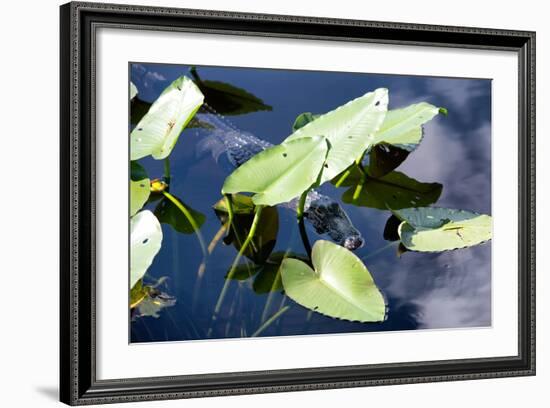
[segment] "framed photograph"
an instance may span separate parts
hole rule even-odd
[[[103,4],[71,3],[61,6],[61,401],[73,405],[535,375],[535,36],[533,32]]]

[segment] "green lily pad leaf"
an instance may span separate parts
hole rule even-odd
[[[185,234],[193,234],[196,230],[179,208],[170,200],[164,197],[157,205],[154,211],[155,215],[161,223],[168,224],[176,231]],[[195,221],[197,228],[201,228],[206,219],[206,216],[200,212],[190,207],[178,198],[174,196],[174,197],[188,212]]]
[[[320,240],[314,244],[312,252],[312,262],[314,269],[302,261],[289,258],[284,259],[281,265],[281,271],[284,290],[288,296],[301,305],[309,309],[331,317],[353,321],[366,322],[377,322],[385,320],[386,308],[384,298],[366,267],[357,256],[345,248],[328,241]]]
[[[130,81],[130,89],[129,87],[130,95],[130,100],[133,100],[138,94],[138,90],[136,86],[133,82]]]
[[[386,143],[382,143],[373,147],[369,153],[369,164],[366,170],[371,177],[378,178],[383,176],[389,173],[398,167],[408,156],[410,152]]]
[[[243,89],[225,82],[209,80],[202,80],[198,74],[197,69],[193,67],[190,72],[198,87],[205,96],[205,99],[209,106],[213,108],[218,113],[222,115],[238,115],[261,111],[271,111],[272,107],[266,104],[258,97]]]
[[[259,98],[243,89],[221,81],[204,80],[196,83],[203,93],[208,104],[217,112],[222,115],[239,115],[261,111],[271,111],[272,107],[266,104]]]
[[[143,280],[141,279],[140,279],[133,285],[130,291],[130,304],[131,308],[135,307],[138,304],[147,296],[147,292],[146,288],[143,284]]]
[[[132,161],[130,169],[130,217],[136,214],[148,201],[150,194],[150,181],[144,168],[139,163]]]
[[[137,96],[131,100],[130,109],[130,121],[131,125],[136,125],[145,115],[150,109],[152,104],[148,102],[144,101]]]
[[[139,162],[135,161],[131,161],[130,164],[130,179],[133,181],[138,181],[149,178],[147,173],[145,169]]]
[[[440,112],[439,108],[425,102],[421,102],[405,107],[407,108],[389,110],[380,128],[374,137],[373,144],[386,143],[410,152],[414,150],[422,140],[422,125],[430,121]]]
[[[255,193],[252,198],[254,205],[265,205],[272,206],[292,200],[317,183],[321,171],[329,150],[327,140],[322,136],[315,136],[292,140],[265,150],[257,154],[235,170],[227,177],[222,188],[222,194],[233,194],[243,192],[250,192]]]
[[[320,114],[314,114],[310,112],[304,112],[296,117],[295,121],[293,125],[292,129],[294,132],[303,127],[310,122],[311,122],[321,116]]]
[[[256,294],[263,294],[273,292],[279,292],[283,290],[282,281],[281,275],[279,271],[282,260],[278,263],[276,262],[272,262],[268,261],[258,269],[258,273],[255,278],[253,284],[253,289]]]
[[[144,179],[139,181],[134,181],[130,180],[130,217],[134,216],[145,204],[148,200],[150,195],[150,179]]]
[[[426,206],[435,203],[439,198],[441,194],[443,186],[439,183],[423,183],[409,177],[403,173],[395,171],[379,178],[373,178],[368,176],[359,195],[354,201],[353,196],[358,185],[361,181],[360,172],[356,167],[342,185],[351,187],[341,196],[343,202],[360,206],[383,210],[394,209],[400,209],[421,206]]]
[[[282,279],[280,271],[280,267],[284,259],[288,258],[297,259],[305,262],[309,262],[309,259],[305,256],[293,253],[283,252],[274,252],[264,264],[259,267],[258,273],[253,283],[253,289],[255,293],[260,294],[265,294],[265,293],[282,291],[283,289]]]
[[[134,215],[130,220],[130,288],[132,288],[145,274],[152,263],[154,258],[161,248],[162,238],[162,231],[159,222],[150,210],[144,210]]]
[[[141,100],[138,95],[131,101],[130,112],[130,124],[133,125],[137,125],[137,124],[149,110],[152,104],[148,102]],[[205,122],[199,120],[196,115],[192,118],[185,127],[189,129],[193,128],[212,129],[213,127],[212,125]]]
[[[440,112],[440,108],[434,106],[425,102],[421,102],[401,109],[389,110],[382,124],[378,130],[373,140],[373,144],[386,143],[410,152],[414,150],[422,140],[423,132],[422,125],[428,122]]]
[[[392,214],[386,222],[385,227],[383,233],[383,238],[388,241],[397,241],[400,239],[398,231],[399,226],[402,221],[394,215]]]
[[[402,222],[399,227],[398,232],[402,243],[409,251],[436,252],[473,246],[490,240],[492,236],[492,216],[462,210],[442,208],[425,207],[423,208],[410,208],[392,211]]]
[[[151,155],[158,160],[166,158],[171,152],[178,139],[181,132],[203,103],[204,97],[193,81],[183,75],[170,84],[152,105],[148,112],[138,123],[130,135],[130,157],[132,161]]]
[[[270,255],[276,243],[279,225],[278,209],[275,207],[268,206],[263,208],[256,231],[250,245],[245,249],[244,254],[246,257],[259,264],[263,263]],[[224,240],[225,244],[233,244],[238,252],[249,233],[254,218],[255,208],[251,198],[247,196],[237,194],[232,196],[232,204],[234,212],[233,224]],[[227,200],[224,198],[214,205],[214,211],[224,226],[228,221]],[[250,277],[250,269],[247,265],[244,273]]]
[[[328,139],[330,146],[326,162],[327,166],[321,175],[320,184],[332,179],[347,168],[366,150],[373,144],[374,135],[378,130],[382,123],[386,114],[388,102],[388,90],[384,88],[379,88],[347,103],[323,115],[301,127],[286,139],[285,143],[307,137],[322,135]]]

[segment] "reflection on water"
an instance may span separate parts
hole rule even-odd
[[[443,187],[437,206],[462,209],[491,214],[491,81],[485,80],[249,69],[197,67],[202,81],[222,81],[250,92],[271,109],[230,116],[228,120],[237,127],[271,143],[277,143],[290,134],[294,119],[302,112],[326,112],[377,87],[388,87],[390,92],[390,109],[421,101],[448,108],[448,117],[438,116],[425,126],[425,137],[421,144],[396,170],[424,183],[441,183]],[[279,291],[270,292],[264,282],[256,283],[259,276],[232,281],[219,317],[211,329],[210,338],[250,336],[259,329],[263,321],[286,305],[290,307],[259,335],[264,336],[487,326],[491,324],[491,243],[462,250],[434,253],[407,252],[398,257],[397,243],[384,240],[384,229],[390,215],[388,211],[345,204],[340,200],[344,189],[325,184],[321,192],[339,201],[367,243],[355,252],[365,263],[388,302],[388,318],[385,322],[363,324],[337,320],[311,312],[295,303]],[[164,236],[162,247],[146,276],[153,282],[166,277],[163,293],[176,299],[175,303],[159,312],[157,317],[141,317],[131,321],[131,342],[138,342],[204,339],[208,333],[215,304],[236,251],[233,245],[215,244],[203,267],[202,280],[196,280],[204,257],[196,235],[177,232],[168,224],[162,224]],[[220,198],[220,190],[229,169],[208,155],[197,155],[196,144],[208,134],[208,129],[193,128],[184,130],[171,155],[171,177],[170,192],[188,206],[207,216],[200,230],[207,245],[220,230],[220,222],[212,207]],[[152,102],[169,83],[182,74],[191,75],[188,66],[133,64],[130,79],[137,85],[141,101]],[[296,227],[295,214],[286,208],[280,208],[278,238],[273,252],[291,251],[303,254],[303,247]],[[152,178],[163,176],[163,163],[149,158],[140,160]],[[312,241],[321,238],[310,227],[308,232]],[[147,208],[154,210],[158,203],[150,203]],[[261,279],[269,279],[269,270]]]

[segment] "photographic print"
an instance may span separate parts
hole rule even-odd
[[[203,66],[134,62],[129,64],[129,319],[131,343],[391,331],[491,327],[491,79],[481,78],[458,78],[255,68]]]

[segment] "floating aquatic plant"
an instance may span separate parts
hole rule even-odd
[[[371,145],[375,134],[383,122],[388,107],[388,90],[384,88],[379,88],[347,103],[323,115],[318,116],[310,122],[299,128],[285,140],[285,143],[307,137],[322,135],[328,139],[330,146],[326,161],[326,166],[320,178],[320,184],[330,180],[335,177],[347,168]]]
[[[131,133],[130,138],[130,160],[136,160],[151,155],[158,160],[168,157],[177,141],[181,132],[203,103],[204,97],[196,85],[187,77],[181,76],[169,85],[156,100]]]
[[[329,147],[326,139],[322,136],[314,136],[293,140],[267,149],[257,154],[245,163],[233,171],[226,179],[222,188],[222,194],[232,194],[244,192],[255,193],[251,199],[255,205],[267,205],[272,206],[289,201],[297,197],[317,183],[320,173],[323,168]]]
[[[144,210],[139,212],[130,219],[130,289],[143,277],[155,258],[161,247],[162,239],[162,231],[158,220],[150,210]]]
[[[492,216],[463,210],[431,207],[411,208],[393,211],[394,215],[402,221],[398,228],[399,236],[403,245],[410,251],[435,252],[469,247],[490,240],[492,236]]]
[[[314,268],[299,259],[285,258],[281,265],[281,273],[284,290],[289,297],[306,308],[335,318],[363,322],[376,322],[385,320],[386,308],[384,299],[367,268],[356,255],[347,249],[328,241],[320,240],[313,245],[311,260]]]

